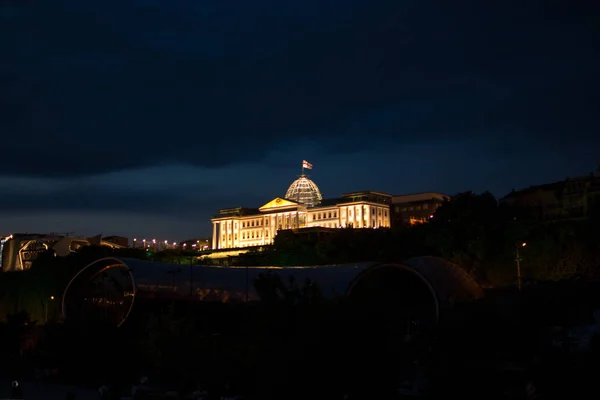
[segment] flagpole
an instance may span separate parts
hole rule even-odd
[[[301,174],[301,176],[304,176],[304,160],[302,163]]]

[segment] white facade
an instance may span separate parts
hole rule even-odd
[[[271,244],[278,230],[312,227],[343,228],[390,228],[390,214],[389,195],[373,192],[365,192],[360,194],[345,195],[342,199],[329,206],[307,207],[300,203],[278,197],[256,210],[247,210],[242,208],[225,210],[221,210],[220,215],[212,219],[213,229],[213,249],[239,248]]]

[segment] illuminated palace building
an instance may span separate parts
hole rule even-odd
[[[392,196],[384,193],[369,191],[344,194],[341,198],[331,199],[323,199],[320,191],[316,184],[303,174],[291,184],[284,197],[278,197],[257,209],[239,207],[220,210],[218,215],[212,219],[213,229],[213,249],[239,248],[271,244],[278,230],[318,227],[329,228],[369,228],[390,227],[390,207]]]

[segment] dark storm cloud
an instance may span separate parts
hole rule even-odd
[[[31,213],[40,212],[52,212],[65,211],[71,213],[80,211],[89,212],[115,212],[144,213],[150,215],[162,215],[188,218],[196,220],[201,216],[200,221],[204,222],[220,208],[240,206],[237,199],[229,195],[216,192],[207,187],[202,187],[198,185],[190,186],[179,186],[169,190],[153,189],[134,190],[112,186],[78,184],[64,186],[58,190],[21,190],[13,188],[9,189],[0,189],[0,214],[9,215],[21,212]],[[264,196],[258,197],[249,196],[247,200],[260,204],[266,201]]]
[[[292,140],[310,139],[325,149],[349,152],[391,141],[406,143],[454,137],[539,135],[555,140],[588,140],[598,132],[598,56],[592,44],[598,38],[593,15],[598,6],[584,2],[463,1],[402,1],[392,0],[275,2],[267,0],[248,2],[239,0],[227,2],[165,1],[68,1],[58,7],[55,2],[15,2],[0,9],[0,86],[0,168],[6,175],[68,176],[91,174],[159,164],[184,163],[210,167],[263,159]]]

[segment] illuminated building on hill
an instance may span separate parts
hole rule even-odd
[[[390,207],[392,196],[384,193],[367,191],[343,194],[341,198],[323,199],[317,185],[303,173],[300,177],[291,184],[284,197],[277,197],[258,208],[246,208],[242,207],[223,209],[211,220],[213,225],[212,249],[239,248],[266,245],[272,243],[277,231],[282,230],[315,227],[338,228],[390,228]],[[302,169],[312,169],[312,165],[304,161]]]

